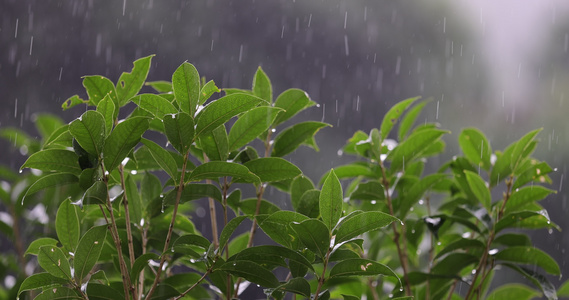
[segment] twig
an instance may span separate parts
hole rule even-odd
[[[313,300],[317,300],[319,296],[320,291],[325,281],[325,274],[327,267],[332,248],[330,247],[329,247],[324,260],[323,264],[323,270],[321,275],[318,281],[318,284],[317,289],[315,293],[314,298]]]
[[[125,211],[126,227],[127,235],[127,239],[129,254],[129,256],[131,267],[134,263],[135,259],[133,243],[133,238],[130,219],[130,214],[128,204],[128,199],[125,181],[124,178],[124,168],[122,164],[119,167],[119,173],[121,182],[121,186],[123,191],[123,203]],[[136,294],[134,299],[137,299]]]

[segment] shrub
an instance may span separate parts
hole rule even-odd
[[[42,270],[17,283],[17,296],[29,295],[39,299],[176,299],[237,298],[250,283],[263,287],[268,298],[344,299],[416,298],[423,299],[502,297],[509,295],[543,296],[555,300],[557,291],[541,272],[560,276],[559,266],[547,253],[532,246],[528,236],[509,229],[557,228],[538,201],[555,192],[540,185],[549,182],[550,165],[531,157],[539,130],[532,131],[502,151],[493,151],[483,133],[474,128],[463,129],[458,139],[463,154],[441,165],[437,172],[425,174],[425,161],[446,149],[442,137],[449,132],[429,123],[413,126],[427,102],[415,97],[399,102],[388,111],[378,129],[356,132],[341,151],[356,158],[352,163],[329,170],[316,185],[285,157],[303,145],[318,149],[314,135],[329,124],[314,121],[290,122],[291,117],[315,104],[304,91],[289,88],[274,99],[270,80],[260,67],[254,76],[252,90],[224,89],[225,96],[210,101],[211,96],[222,91],[212,82],[202,79],[193,65],[184,62],[174,73],[171,81],[146,82],[152,55],[135,61],[132,71],[121,75],[116,85],[103,76],[85,76],[83,82],[89,99],[73,96],[62,105],[64,109],[83,104],[93,107],[67,125],[53,117],[36,123],[43,135],[40,143],[13,129],[3,129],[3,135],[32,152],[22,167],[41,171],[7,178],[15,183],[2,185],[2,199],[15,220],[22,219],[23,207],[42,203],[56,220],[45,225],[48,234],[31,242],[24,254],[21,233],[13,232],[22,268],[34,256]],[[488,292],[497,267],[511,268],[531,280],[535,288],[510,283]],[[192,200],[207,199],[211,224],[208,232],[200,232],[191,220]],[[294,211],[284,210],[270,201],[267,188],[274,188],[289,195]],[[260,246],[254,243],[259,227],[272,242]],[[144,84],[156,89],[156,94],[139,93]],[[455,288],[464,283],[469,288],[461,293]],[[244,223],[251,229],[239,234]]]

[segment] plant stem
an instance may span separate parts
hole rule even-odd
[[[13,227],[14,242],[18,259],[18,263],[20,264],[20,269],[23,275],[27,277],[28,276],[25,272],[26,263],[24,254],[22,237],[20,231],[19,218],[16,212],[14,205],[10,202],[9,209],[12,217],[13,223],[12,229]]]
[[[166,259],[166,254],[168,250],[171,239],[174,226],[176,218],[182,191],[184,187],[184,180],[187,164],[188,162],[189,150],[184,157],[183,165],[182,166],[180,182],[177,189],[176,198],[171,220],[168,231],[161,257],[159,267],[154,281],[145,299],[150,299],[154,292],[160,280],[160,276]]]
[[[316,292],[313,300],[317,300],[319,296],[320,291],[325,281],[325,274],[327,267],[332,248],[330,247],[329,247],[324,260],[323,265],[323,270],[321,275],[318,281],[318,284]]]
[[[211,268],[209,268],[197,282],[196,282],[189,288],[178,296],[174,298],[174,300],[178,300],[182,298],[187,294],[193,289],[201,283],[211,272]]]
[[[146,226],[141,230],[142,236],[142,252],[143,256],[146,252],[146,249],[148,241],[148,226]],[[138,294],[138,300],[142,299],[142,295],[144,290],[144,276],[145,268],[143,268],[140,273],[139,277],[138,288],[139,293]]]
[[[224,182],[222,188],[222,195],[223,199],[222,203],[224,215],[224,226],[226,226],[228,222],[227,205],[227,192],[228,188],[227,181],[227,177],[224,177]],[[226,299],[229,300],[231,299],[231,274],[227,273],[226,294]],[[227,261],[229,257],[229,252],[228,243],[227,243],[224,250],[225,254],[225,260]]]
[[[127,195],[125,182],[124,177],[124,168],[122,164],[119,167],[119,171],[121,183],[121,187],[123,191],[123,203],[125,211],[127,238],[129,252],[129,256],[131,267],[134,263],[135,259],[133,243],[133,238],[130,219],[130,214],[128,204],[128,199]]]

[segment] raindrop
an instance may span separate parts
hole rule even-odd
[[[437,101],[436,114],[436,120],[438,120],[439,114],[439,101]]]
[[[344,35],[345,48],[345,52],[346,56],[349,56],[349,50],[348,39],[347,35]]]
[[[422,199],[421,199],[418,201],[419,205],[423,205],[424,204],[424,200]]]
[[[243,44],[240,45],[239,57],[238,61],[241,62],[242,60],[243,48]]]
[[[365,6],[364,9],[364,22],[367,21],[367,6]]]
[[[15,31],[14,38],[17,38],[18,30],[19,18],[16,19]],[[566,42],[567,40],[567,35],[566,37]]]
[[[446,17],[444,17],[443,20],[443,33],[446,33]]]
[[[281,32],[281,40],[284,36],[285,27],[283,24]]]
[[[343,154],[343,150],[341,149],[340,149],[337,151],[337,155],[340,156],[344,155]]]
[[[62,75],[63,66],[62,68],[61,66],[59,76],[59,81],[61,81]]]
[[[551,235],[553,232],[554,231],[550,228],[548,229],[548,233]],[[549,223],[549,222],[548,221],[548,223]]]
[[[272,133],[275,133],[276,131],[275,127],[274,129],[273,127],[271,130]]]
[[[376,200],[372,200],[371,203],[373,205],[374,205],[378,202]]]
[[[123,3],[123,8],[122,15],[125,16],[126,6],[126,0],[124,0]]]
[[[19,171],[19,174],[22,174],[23,170],[21,168]]]
[[[437,242],[437,245],[440,246],[441,244],[441,242]]]
[[[397,58],[395,72],[396,75],[399,75],[400,71],[401,60],[401,56],[398,56]]]
[[[129,172],[133,175],[136,175],[137,174],[137,170],[132,170]]]
[[[18,98],[15,99],[14,112],[14,118],[18,117],[17,116],[18,99]]]
[[[326,77],[326,64],[323,64],[322,69],[322,79],[325,79]],[[319,107],[318,104],[317,107]]]

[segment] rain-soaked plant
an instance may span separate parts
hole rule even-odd
[[[41,143],[30,139],[16,141],[16,145],[35,144],[22,168],[39,170],[24,177],[2,177],[22,184],[16,189],[6,182],[0,196],[7,207],[16,212],[33,203],[43,203],[56,219],[47,225],[46,235],[31,242],[24,253],[22,236],[13,230],[21,249],[15,254],[23,266],[34,255],[42,270],[16,283],[18,298],[48,299],[236,299],[252,284],[262,287],[268,298],[285,299],[441,299],[494,297],[501,300],[514,295],[557,297],[555,288],[534,266],[554,275],[561,273],[557,264],[548,254],[531,246],[528,236],[508,229],[515,228],[557,228],[537,201],[554,192],[538,184],[549,183],[550,166],[531,157],[537,143],[534,130],[502,151],[493,153],[483,133],[473,128],[463,130],[458,140],[464,155],[442,165],[438,172],[426,175],[423,171],[427,158],[445,151],[441,137],[448,132],[426,123],[412,128],[426,102],[413,98],[398,103],[386,114],[380,127],[367,134],[358,130],[341,151],[358,156],[358,161],[330,170],[316,186],[298,167],[283,158],[303,144],[318,150],[314,137],[327,123],[310,121],[291,123],[290,118],[315,104],[304,91],[289,88],[274,99],[270,80],[259,67],[251,90],[225,89],[225,96],[210,100],[220,89],[211,81],[202,80],[194,66],[184,62],[174,73],[171,81],[146,82],[157,94],[139,93],[145,83],[152,55],[135,61],[131,73],[123,73],[116,84],[101,76],[85,76],[83,82],[89,99],[72,96],[63,105],[64,109],[85,103],[90,109],[67,125],[55,120],[42,135]],[[517,284],[503,285],[486,294],[498,266],[510,267],[530,279],[539,290]],[[207,232],[200,232],[191,220],[192,200],[208,200],[210,220]],[[267,189],[277,189],[290,195],[293,211],[282,209],[271,201]],[[273,241],[259,246],[254,242],[259,228]],[[398,122],[397,140],[388,138]],[[17,134],[8,131],[4,136],[15,142]],[[464,283],[468,291],[455,289]],[[240,230],[247,222],[250,230]]]

